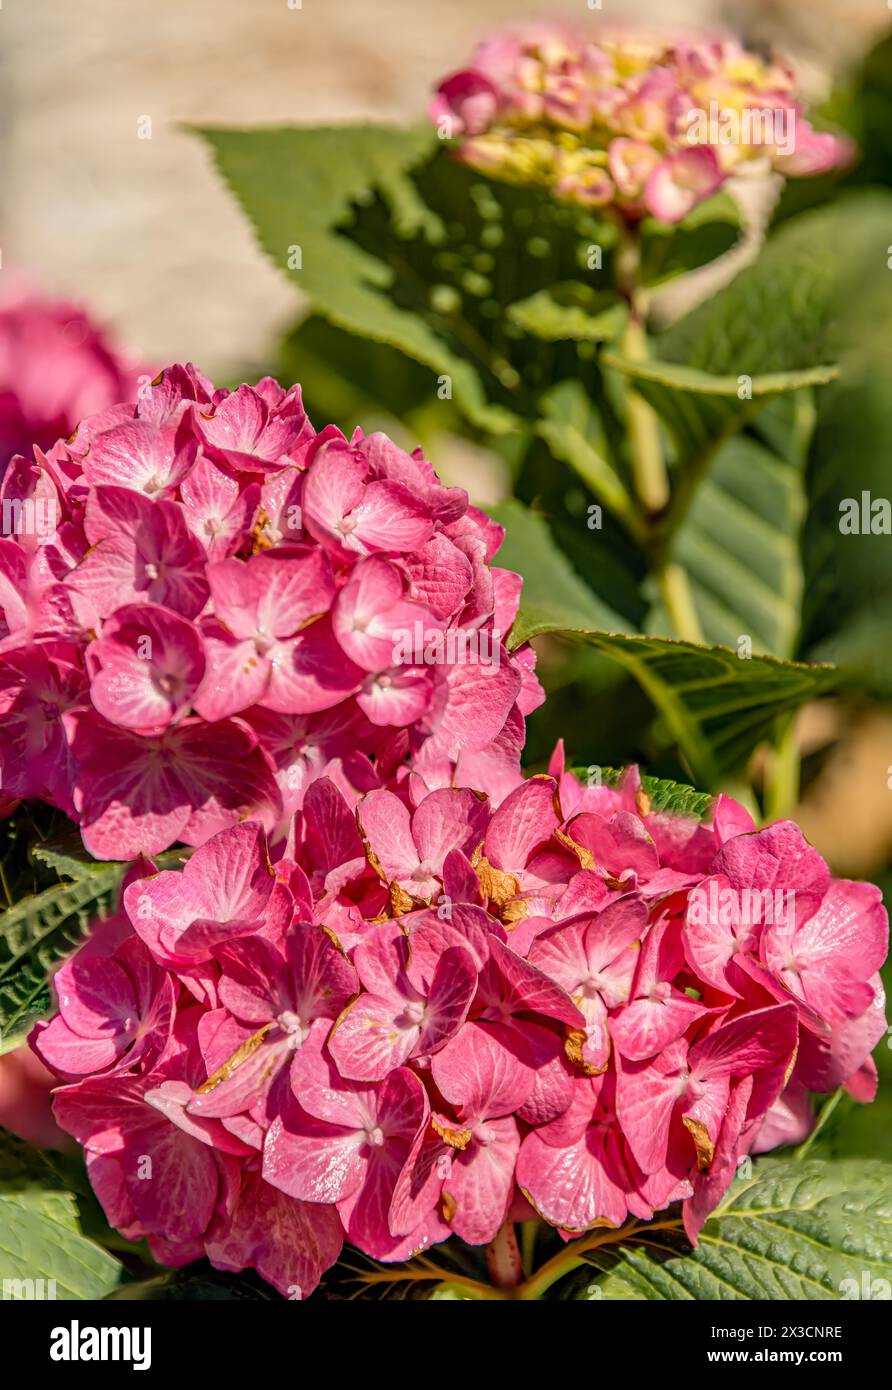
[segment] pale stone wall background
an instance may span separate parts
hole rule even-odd
[[[218,181],[199,142],[179,127],[184,122],[255,124],[371,118],[397,120],[418,116],[435,78],[464,61],[481,32],[512,19],[546,15],[607,22],[643,17],[680,25],[721,23],[751,38],[778,37],[802,59],[806,81],[819,90],[829,63],[842,63],[891,17],[885,0],[755,0],[737,5],[720,0],[603,0],[602,16],[588,12],[587,0],[348,0],[303,0],[302,9],[289,9],[287,0],[0,0],[0,242],[4,265],[25,264],[49,289],[77,294],[153,362],[191,357],[212,374],[224,375],[265,359],[279,329],[294,317],[299,301],[257,250],[248,229]],[[138,117],[152,117],[153,139],[137,140]]]

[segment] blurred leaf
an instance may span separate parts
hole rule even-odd
[[[841,506],[853,498],[869,528],[871,500],[889,498],[889,460],[892,455],[892,393],[889,388],[892,356],[888,351],[837,388],[821,406],[809,461],[810,508],[805,535],[806,599],[805,612],[807,649],[835,661],[879,698],[892,698],[892,677],[888,657],[892,628],[889,598],[892,587],[892,536],[860,530],[854,535],[841,532]]]
[[[578,374],[577,343],[546,343],[525,333],[507,314],[508,307],[554,285],[574,281],[595,290],[612,285],[608,261],[617,230],[589,212],[559,204],[543,189],[516,187],[487,180],[453,160],[431,127],[405,131],[381,127],[346,126],[339,128],[198,131],[211,145],[219,169],[251,220],[264,249],[310,298],[315,312],[343,330],[398,350],[431,370],[432,391],[441,375],[450,379],[455,406],[476,426],[501,434],[536,413],[536,395],[543,385]],[[587,252],[596,243],[606,256],[598,270],[588,270]],[[299,247],[301,267],[288,267]],[[510,254],[501,248],[507,234],[512,238]]]
[[[83,1234],[78,1194],[67,1190],[43,1154],[0,1129],[0,1274],[4,1281],[55,1281],[55,1297],[70,1299],[99,1299],[114,1290],[127,1275],[119,1261]],[[41,1297],[31,1289],[15,1290],[5,1297]]]
[[[620,476],[609,459],[609,447],[599,413],[579,381],[566,381],[558,384],[542,398],[542,417],[535,430],[547,443],[553,456],[569,465],[601,503],[619,519],[631,535],[635,536],[640,531],[640,519],[637,507]]]
[[[882,190],[850,193],[835,203],[789,220],[768,240],[756,261],[738,274],[729,284],[658,337],[654,354],[663,360],[719,376],[763,376],[805,369],[836,361],[847,339],[840,327],[854,295],[871,284],[886,266],[892,196]]]
[[[791,371],[778,372],[749,378],[743,388],[739,376],[721,376],[682,364],[652,360],[644,362],[632,361],[614,352],[605,354],[604,362],[639,382],[665,388],[673,397],[681,394],[697,397],[720,397],[726,400],[725,411],[743,414],[750,402],[740,394],[742,390],[750,391],[755,401],[806,387],[825,384],[839,375],[836,366],[820,366]],[[657,402],[663,400],[663,392],[654,392],[652,402],[657,409]]]
[[[512,500],[496,509],[497,518],[506,526],[506,541],[497,558],[525,578],[521,607],[510,636],[511,647],[545,632],[587,644],[625,669],[643,689],[665,728],[667,741],[677,746],[694,781],[709,789],[744,762],[758,742],[770,734],[776,715],[796,708],[832,687],[839,678],[834,667],[805,665],[764,656],[742,657],[726,646],[706,646],[664,638],[631,635],[625,625],[611,626],[603,605],[576,574],[556,546],[547,523]]]
[[[263,247],[277,266],[295,276],[295,285],[309,294],[316,310],[342,329],[397,348],[441,374],[449,374],[469,416],[494,431],[506,428],[511,421],[504,411],[488,407],[479,375],[470,362],[461,358],[420,314],[399,305],[390,292],[399,271],[383,257],[365,250],[342,231],[361,206],[380,196],[386,207],[394,250],[405,251],[417,236],[441,236],[438,220],[422,203],[408,173],[436,149],[436,134],[429,128],[402,130],[362,125],[339,128],[240,130],[204,129],[198,131],[212,146],[219,170],[248,215]],[[299,254],[300,267],[288,265]]]
[[[889,32],[868,54],[855,86],[854,109],[854,132],[859,148],[860,158],[853,175],[858,182],[889,185],[892,181],[892,32]]]
[[[344,331],[317,315],[311,315],[288,336],[281,347],[276,376],[283,384],[301,383],[304,404],[317,426],[335,422],[348,437],[358,425],[369,431],[372,422],[383,414],[408,423],[414,414],[436,398],[436,380],[428,369],[395,348]]]
[[[623,620],[600,601],[593,590],[578,576],[555,543],[545,519],[529,510],[515,499],[492,507],[492,516],[505,527],[505,539],[497,557],[498,565],[521,573],[524,580],[522,607],[512,629],[511,644],[516,646],[538,632],[551,631],[568,626],[608,626],[624,630]]]
[[[599,293],[578,281],[564,285],[555,285],[507,307],[507,317],[526,332],[549,341],[568,339],[597,342],[614,340],[620,336],[628,317],[627,306],[610,294]]]
[[[578,1298],[608,1300],[719,1300],[723,1299],[827,1301],[868,1297],[877,1280],[892,1281],[892,1165],[876,1162],[825,1163],[820,1161],[776,1163],[770,1160],[758,1163],[753,1179],[736,1181],[701,1232],[697,1251],[675,1254],[673,1237],[642,1227],[642,1246],[630,1244],[603,1258],[611,1267],[596,1281],[588,1280]],[[598,1266],[600,1252],[594,1251],[590,1260]]]
[[[641,283],[647,286],[652,286],[711,262],[731,249],[738,240],[741,227],[741,215],[739,207],[727,193],[721,192],[699,205],[679,224],[671,225],[650,217],[644,219],[641,225],[642,250],[641,265]]]
[[[749,637],[753,651],[784,657],[795,657],[799,644],[803,590],[800,538],[805,514],[805,452],[797,460],[785,459],[751,434],[734,436],[720,449],[692,499],[689,511],[672,542],[671,557],[684,566],[690,580],[701,629],[707,642],[736,646],[741,637]],[[659,611],[648,619],[649,632],[669,631]]]

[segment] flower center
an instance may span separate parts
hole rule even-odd
[[[292,1010],[283,1010],[277,1017],[277,1023],[281,1027],[288,1037],[289,1046],[295,1050],[302,1045],[309,1033],[309,1027],[304,1024],[300,1016]]]

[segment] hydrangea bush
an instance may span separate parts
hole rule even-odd
[[[253,1270],[289,1299],[358,1281],[361,1291],[423,1288],[449,1298],[539,1297],[589,1260],[598,1272],[560,1296],[626,1297],[668,1284],[704,1297],[835,1297],[882,1244],[883,1204],[860,1196],[892,1189],[888,1172],[801,1162],[842,1094],[869,1103],[878,1089],[873,1051],[887,1028],[882,980],[889,928],[878,888],[835,876],[793,821],[797,759],[791,712],[840,678],[832,667],[803,662],[798,479],[815,428],[814,389],[834,378],[835,318],[846,292],[797,258],[797,228],[715,299],[655,339],[649,319],[653,286],[726,251],[740,230],[727,190],[739,174],[832,172],[854,157],[851,143],[806,121],[790,69],[727,38],[571,31],[548,23],[494,36],[434,94],[427,131],[204,131],[271,255],[301,275],[345,378],[357,351],[367,394],[411,360],[510,463],[517,496],[495,520],[385,434],[311,425],[297,385],[216,389],[194,366],[172,366],[124,405],[91,396],[74,421],[19,437],[0,492],[0,816],[33,879],[0,920],[0,1024],[55,1073],[54,1120],[82,1149],[91,1185],[130,1265]],[[626,753],[687,774],[713,796],[625,770],[572,771],[560,738],[544,774],[521,771],[527,718],[543,700],[529,637],[552,631],[586,644],[641,685],[656,720],[613,677],[553,698],[550,729],[584,744],[608,714]],[[752,1190],[779,1220],[745,1239],[776,1283],[724,1238]],[[765,743],[765,782],[730,798],[758,744]],[[791,1160],[752,1167],[758,1155],[793,1146]]]
[[[350,794],[370,788],[408,757],[432,789],[459,777],[499,799],[518,776],[525,715],[542,700],[529,648],[509,654],[504,645],[517,610],[519,577],[490,564],[504,534],[457,489],[444,488],[420,453],[411,456],[380,434],[346,439],[334,426],[316,433],[303,410],[299,387],[286,391],[271,380],[220,392],[191,367],[176,366],[142,391],[135,405],[116,406],[84,420],[70,439],[11,461],[0,494],[7,535],[0,543],[0,590],[5,622],[0,654],[1,753],[5,794],[46,800],[78,822],[87,849],[101,859],[123,859],[164,850],[176,841],[198,846],[220,829],[252,815],[273,834],[283,834],[310,780],[326,768]]]

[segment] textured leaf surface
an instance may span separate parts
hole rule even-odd
[[[539,634],[550,633],[584,643],[622,666],[644,690],[665,728],[665,742],[678,745],[693,779],[706,788],[715,787],[722,776],[737,769],[759,741],[769,734],[775,717],[828,690],[838,678],[834,668],[754,656],[742,659],[735,649],[632,634],[614,628],[603,606],[556,547],[546,522],[512,501],[497,509],[498,518],[507,527],[506,541],[498,561],[524,575],[522,606],[509,639],[513,647]]]
[[[600,342],[613,340],[621,333],[628,317],[626,306],[577,282],[564,286],[554,286],[536,293],[528,298],[508,307],[508,317],[526,331],[550,342],[568,338],[580,341]]]
[[[738,274],[731,283],[660,336],[654,353],[663,361],[680,363],[718,376],[748,374],[754,377],[834,363],[845,340],[845,313],[861,289],[874,283],[886,264],[892,196],[885,192],[872,191],[848,195],[827,207],[790,219],[769,239],[756,261]]]
[[[843,1163],[809,1162],[759,1165],[754,1179],[736,1183],[702,1231],[698,1249],[688,1254],[673,1255],[671,1240],[656,1230],[641,1246],[624,1246],[615,1265],[581,1296],[612,1300],[832,1300],[867,1296],[875,1281],[892,1281],[892,1164],[852,1160]]]
[[[711,812],[713,797],[690,786],[670,780],[644,774],[641,778],[641,784],[650,800],[650,808],[652,812],[682,815],[701,820],[706,819]],[[602,780],[609,785],[615,784],[623,774],[623,769],[602,769]]]
[[[536,425],[536,432],[548,445],[553,457],[568,464],[601,503],[621,521],[630,535],[637,535],[640,525],[638,510],[623,480],[610,458],[608,441],[598,412],[580,381],[566,381],[558,384],[542,398],[542,417]]]
[[[672,543],[671,554],[687,571],[702,632],[707,642],[736,646],[741,637],[749,637],[753,651],[789,658],[797,654],[802,616],[803,585],[801,536],[806,510],[804,449],[786,458],[751,432],[731,438],[722,448],[693,496],[690,509]],[[647,624],[651,632],[669,631],[654,614]]]
[[[95,868],[70,882],[62,882],[19,901],[0,916],[0,1052],[15,1046],[34,1020],[49,1008],[48,972],[55,963],[70,952],[95,918],[107,915],[112,910],[121,876],[121,865],[114,863],[96,863]]]
[[[739,658],[735,650],[672,640],[565,628],[560,635],[584,642],[618,662],[638,681],[660,716],[672,741],[676,743],[695,782],[714,788],[723,777],[738,769],[759,742],[768,736],[777,715],[793,709],[833,686],[839,675],[833,667],[807,665],[765,657]]]

